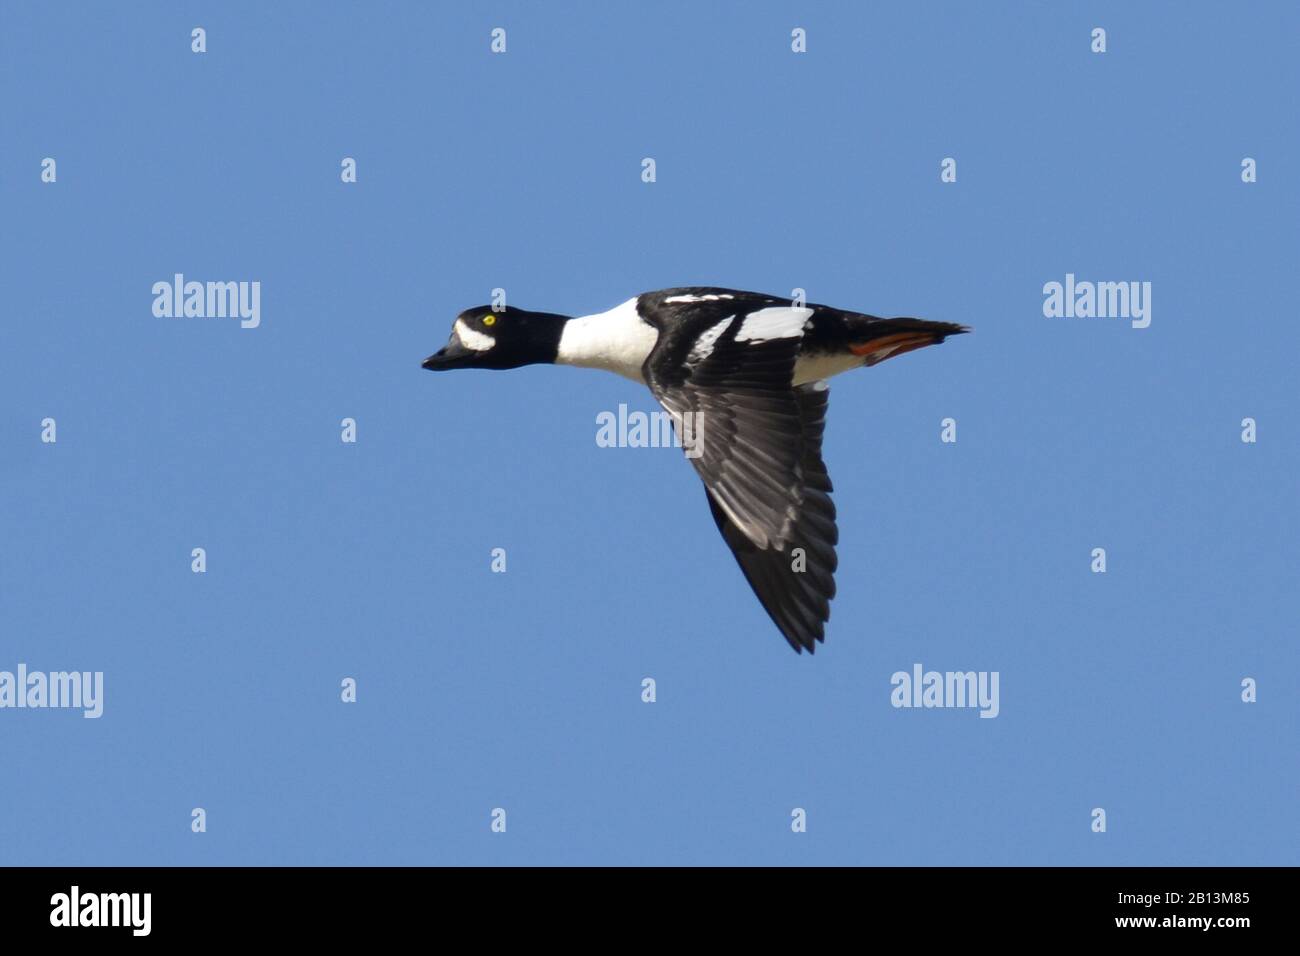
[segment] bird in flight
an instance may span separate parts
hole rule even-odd
[[[821,454],[830,376],[877,363],[970,330],[957,324],[906,317],[884,318],[752,292],[710,287],[688,287],[643,293],[603,313],[575,317],[502,306],[481,306],[459,313],[446,346],[423,361],[423,368],[437,371],[467,368],[502,370],[543,363],[604,369],[644,384],[672,417],[692,463],[703,481],[713,518],[763,607],[794,650],[812,652],[823,637],[835,588],[837,529],[831,482]]]

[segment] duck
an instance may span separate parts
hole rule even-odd
[[[422,368],[439,372],[464,369],[507,370],[535,364],[565,365],[604,370],[645,385],[672,419],[705,490],[712,517],[758,601],[792,649],[812,654],[823,641],[836,588],[838,530],[832,485],[822,454],[831,377],[879,363],[971,331],[967,325],[909,317],[881,317],[778,296],[726,288],[697,286],[666,289],[637,295],[604,312],[580,316],[527,310],[498,302],[464,310],[455,317],[447,344],[423,360]]]

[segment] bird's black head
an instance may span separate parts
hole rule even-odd
[[[456,319],[447,345],[424,360],[421,367],[431,370],[445,370],[461,368],[510,369],[536,363],[551,363],[555,361],[566,316],[529,311],[512,307],[481,306],[465,310]]]

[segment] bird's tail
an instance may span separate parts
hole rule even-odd
[[[861,332],[862,338],[849,346],[852,352],[865,358],[864,365],[871,366],[889,358],[920,348],[941,343],[949,336],[972,331],[968,327],[953,323],[932,321],[909,317],[871,318],[854,331]]]

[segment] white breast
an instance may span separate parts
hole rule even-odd
[[[604,313],[574,318],[565,323],[555,363],[603,369],[617,373],[638,382],[643,382],[641,368],[657,341],[657,330],[642,319],[636,310],[636,299],[632,298]]]

